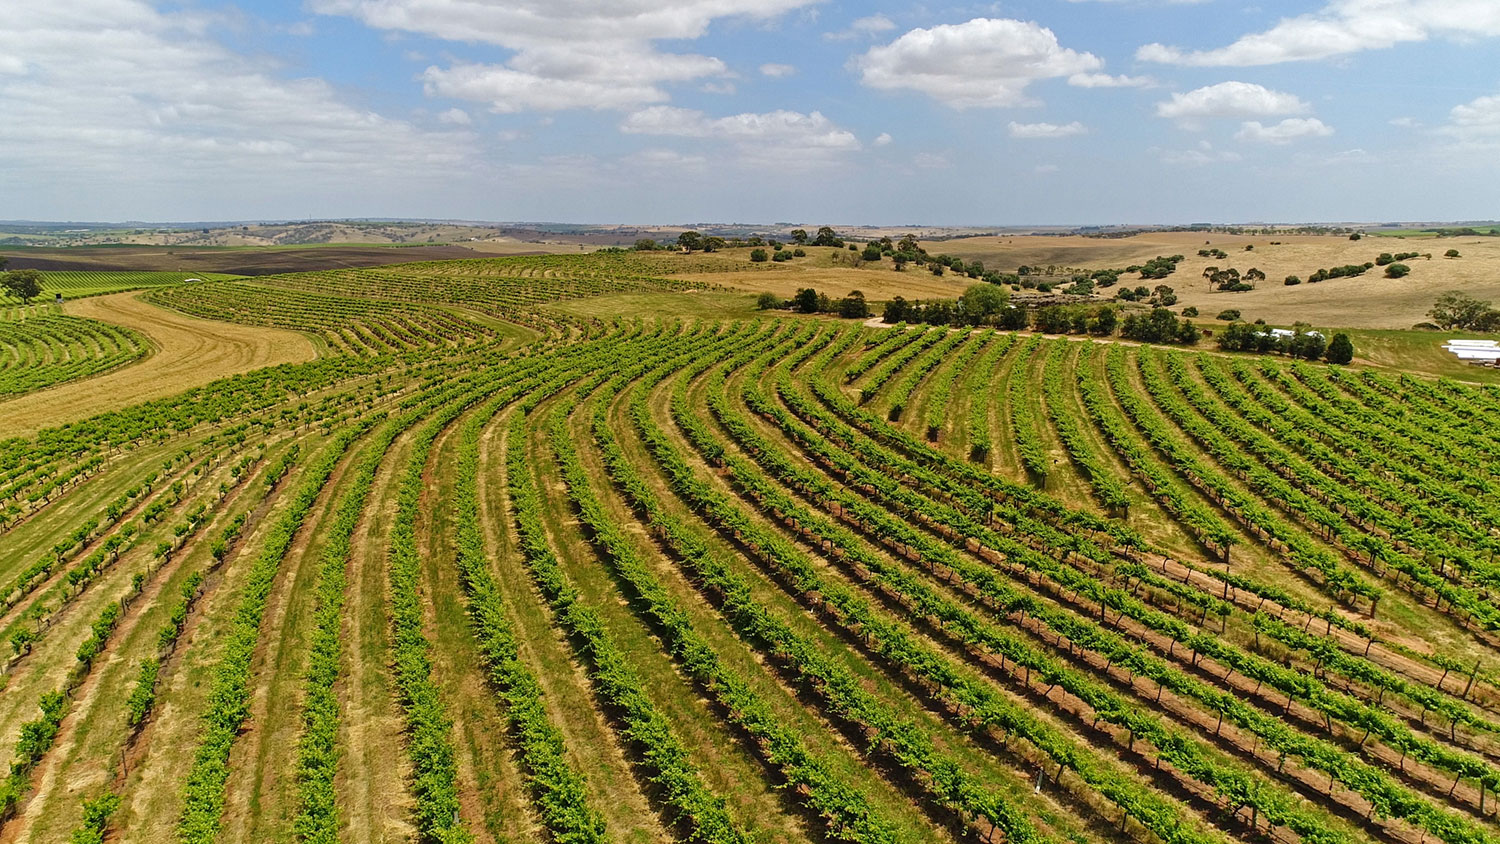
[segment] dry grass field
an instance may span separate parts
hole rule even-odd
[[[311,360],[317,355],[313,343],[302,334],[278,329],[207,321],[159,308],[140,300],[137,293],[122,293],[70,301],[63,308],[68,314],[99,320],[137,330],[151,340],[155,350],[141,361],[98,377],[66,383],[43,391],[26,394],[0,404],[0,438],[21,435],[180,392],[228,376],[278,364]]]
[[[1354,242],[1343,236],[1245,236],[1191,232],[1160,232],[1115,239],[1031,236],[970,238],[925,244],[928,251],[982,260],[987,268],[1010,272],[1022,265],[1095,269],[1140,263],[1160,255],[1184,254],[1177,272],[1162,282],[1175,288],[1182,306],[1196,306],[1206,317],[1228,308],[1238,308],[1247,320],[1262,318],[1273,324],[1289,324],[1300,320],[1326,327],[1404,329],[1428,320],[1426,312],[1439,293],[1457,289],[1486,300],[1500,301],[1500,237],[1419,238],[1366,237]],[[1406,262],[1413,271],[1403,279],[1387,279],[1379,266],[1360,276],[1307,284],[1304,279],[1320,268],[1374,261],[1381,252],[1433,253],[1432,259],[1418,258]],[[1207,266],[1261,269],[1268,278],[1254,290],[1238,293],[1210,292],[1202,274]],[[1198,257],[1198,249],[1218,248],[1228,254],[1226,259]],[[1290,288],[1282,283],[1287,275],[1298,275],[1305,283]],[[1450,247],[1461,251],[1458,260],[1441,257]]]

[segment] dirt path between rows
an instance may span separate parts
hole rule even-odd
[[[170,395],[228,376],[278,364],[309,361],[316,357],[316,350],[310,339],[291,331],[198,319],[149,304],[136,292],[73,300],[63,306],[69,315],[91,318],[137,330],[152,340],[153,352],[140,361],[93,378],[68,383],[0,402],[0,438],[31,434],[44,427],[59,425],[152,399]]]

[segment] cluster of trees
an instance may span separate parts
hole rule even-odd
[[[808,245],[834,247],[841,248],[845,246],[845,242],[832,227],[824,226],[818,229],[810,241],[808,233],[805,229],[794,229],[790,233],[793,243],[799,246],[804,246]]]
[[[1373,263],[1368,262],[1364,264],[1353,264],[1317,270],[1305,280],[1309,283],[1317,283],[1331,278],[1352,277],[1360,276],[1373,267]],[[1302,283],[1302,279],[1295,275],[1289,275],[1284,280],[1284,285],[1289,286],[1297,285]]]
[[[4,288],[5,292],[12,297],[21,299],[24,303],[29,304],[30,299],[40,296],[42,275],[39,271],[32,269],[27,269],[3,272],[8,260],[0,255],[0,287]]]
[[[1157,256],[1144,264],[1127,267],[1125,272],[1139,272],[1142,279],[1162,279],[1173,273],[1184,256],[1180,255],[1169,256]]]
[[[1158,285],[1153,289],[1149,289],[1143,285],[1132,288],[1122,288],[1116,292],[1116,299],[1123,301],[1145,301],[1153,305],[1167,307],[1177,304],[1178,299],[1173,288],[1166,285]]]
[[[1050,305],[1036,309],[1034,322],[1036,330],[1048,334],[1090,334],[1098,336],[1112,336],[1119,325],[1118,308],[1108,305],[1094,307],[1081,305]],[[1026,312],[1022,310],[1023,320]]]
[[[784,299],[771,292],[761,293],[757,300],[757,309],[762,310],[792,310],[804,314],[828,313],[851,319],[864,319],[871,316],[871,311],[863,293],[858,290],[851,291],[845,298],[835,300],[813,288],[800,288],[791,299]]]
[[[983,284],[972,286],[957,300],[909,301],[899,296],[888,303],[883,314],[883,322],[890,324],[905,322],[935,325],[988,325],[1007,330],[1024,330],[1030,328],[1049,334],[1086,334],[1108,337],[1119,331],[1120,336],[1144,342],[1194,344],[1201,338],[1198,329],[1187,319],[1180,320],[1165,308],[1157,307],[1148,312],[1130,312],[1121,317],[1120,309],[1112,305],[1093,306],[1055,304],[1033,309],[1011,304],[1003,288]]]
[[[1253,324],[1236,321],[1221,331],[1216,340],[1221,350],[1282,354],[1290,357],[1314,361],[1322,359],[1334,364],[1349,364],[1355,351],[1348,334],[1336,333],[1331,342],[1318,332],[1310,330],[1310,326],[1300,323],[1294,326],[1291,336],[1279,336],[1272,333],[1261,320]]]
[[[773,248],[773,252],[769,253],[763,248],[756,248],[751,250],[750,257],[750,262],[762,263],[768,260],[776,262],[786,262],[795,257],[804,257],[807,253],[802,248],[790,249],[783,249],[777,243]]]
[[[1394,254],[1387,252],[1379,255],[1375,261],[1376,266],[1385,266],[1400,261],[1421,257],[1421,253],[1415,252],[1400,252]],[[1430,258],[1430,254],[1426,256]]]
[[[1199,330],[1189,319],[1180,319],[1170,311],[1163,307],[1156,307],[1148,312],[1133,312],[1126,314],[1120,325],[1120,337],[1149,343],[1194,345],[1202,337]]]
[[[890,324],[905,322],[935,325],[993,325],[1003,328],[1016,330],[1028,327],[1027,310],[1009,305],[1008,295],[1004,288],[991,284],[972,285],[957,300],[908,301],[898,295],[887,304],[883,313],[883,322]]]
[[[1223,250],[1216,248],[1199,249],[1197,255],[1200,257],[1212,258],[1222,260],[1227,259],[1228,255]]]
[[[1237,292],[1252,290],[1258,282],[1265,280],[1266,274],[1253,266],[1242,274],[1233,267],[1222,269],[1216,266],[1209,266],[1204,269],[1202,276],[1207,280],[1210,290],[1216,289],[1220,291]]]
[[[1451,291],[1440,295],[1428,314],[1441,328],[1487,332],[1500,332],[1500,311],[1493,308],[1491,302],[1480,300],[1460,291]]]

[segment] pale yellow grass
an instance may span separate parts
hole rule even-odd
[[[1458,289],[1482,299],[1500,302],[1500,238],[1486,237],[1407,239],[1368,236],[1353,242],[1345,236],[1244,236],[1183,232],[1146,234],[1118,239],[1025,236],[971,238],[927,244],[928,250],[983,260],[987,267],[1011,272],[1020,264],[1083,268],[1125,267],[1159,255],[1184,254],[1177,272],[1162,282],[1130,281],[1131,285],[1164,283],[1175,288],[1182,306],[1195,306],[1208,318],[1227,308],[1239,309],[1247,320],[1262,318],[1275,325],[1302,320],[1318,326],[1379,329],[1406,328],[1428,320],[1426,313],[1441,292]],[[1360,276],[1309,284],[1304,280],[1317,269],[1374,261],[1381,252],[1430,252],[1434,257],[1407,260],[1412,274],[1402,279],[1387,279],[1379,266]],[[1210,292],[1202,274],[1205,267],[1237,268],[1242,274],[1254,266],[1268,276],[1255,290],[1238,293]],[[1198,257],[1198,249],[1218,247],[1229,256],[1223,259]],[[1287,275],[1298,275],[1305,283],[1290,288],[1282,283]],[[1450,248],[1458,249],[1463,257],[1451,260],[1441,256]]]
[[[672,278],[695,280],[757,293],[770,292],[789,298],[799,289],[811,287],[834,298],[840,298],[857,289],[872,301],[888,300],[898,295],[908,299],[955,298],[976,281],[949,273],[941,278],[914,264],[897,273],[889,259],[864,264],[857,268],[835,262],[835,255],[853,257],[855,253],[829,248],[808,247],[806,257],[779,264],[751,265],[748,259],[749,249],[734,249],[708,255],[695,255],[690,258],[699,261],[714,259],[727,265],[743,266],[744,272],[718,272],[674,274]]]
[[[133,328],[150,338],[154,352],[136,363],[93,378],[71,382],[0,403],[0,438],[31,434],[44,427],[52,427],[184,391],[224,377],[274,365],[312,360],[317,353],[309,338],[291,331],[198,319],[146,303],[134,292],[69,301],[63,306],[67,313]]]

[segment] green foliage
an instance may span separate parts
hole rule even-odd
[[[756,248],[751,250],[749,257],[750,261],[754,263],[763,263],[769,260],[769,255],[764,248]]]
[[[72,832],[68,840],[70,844],[103,844],[108,828],[109,821],[121,804],[120,796],[112,792],[106,792],[93,798],[85,799],[82,804],[82,819],[79,827]]]
[[[1326,352],[1325,359],[1332,364],[1351,364],[1354,354],[1354,347],[1348,335],[1341,332],[1333,335]]]
[[[28,304],[31,299],[40,296],[42,275],[39,271],[30,269],[9,271],[0,280],[0,286],[3,286],[9,295],[22,300],[23,304]]]

